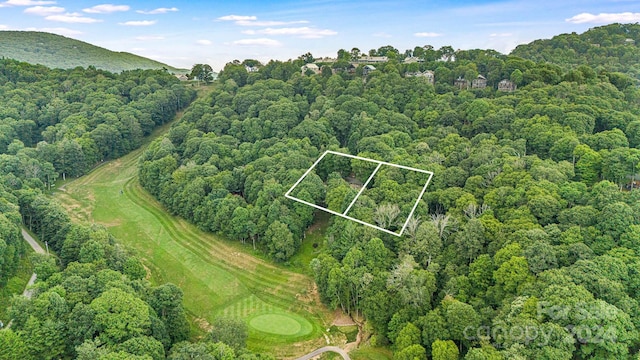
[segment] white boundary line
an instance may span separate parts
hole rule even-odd
[[[304,204],[329,213],[335,215],[339,216],[376,229],[392,235],[400,237],[404,232],[407,226],[427,188],[434,174],[433,172],[405,166],[366,158],[327,150],[316,160],[313,164],[294,184],[284,195],[287,198]],[[397,233],[363,221],[346,215],[382,165],[400,168],[407,170],[428,174],[429,176],[419,195],[400,232]],[[293,190],[316,166],[327,154],[331,154],[371,162],[378,164],[376,168],[372,173],[344,213],[340,213],[308,202],[290,195]]]

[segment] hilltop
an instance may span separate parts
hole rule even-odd
[[[640,24],[616,24],[592,28],[581,34],[574,33],[557,35],[550,39],[535,40],[531,43],[517,46],[510,54],[537,62],[544,61],[559,65],[566,70],[582,65],[587,65],[593,68],[626,73],[630,75],[640,75],[640,64],[638,60],[640,56]]]
[[[81,41],[50,33],[29,31],[1,31],[0,36],[0,56],[34,64],[40,64],[52,68],[62,68],[87,67],[91,65],[97,68],[117,73],[125,70],[144,69],[160,69],[165,68],[174,73],[186,74],[189,70],[176,68],[160,62],[126,52],[116,52]]]

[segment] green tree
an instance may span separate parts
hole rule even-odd
[[[5,330],[0,332],[0,358],[10,360],[29,360],[34,358],[30,355],[27,347],[19,334],[17,334],[10,329]]]
[[[457,360],[459,357],[459,352],[457,347],[453,341],[449,340],[436,340],[432,345],[432,355],[434,360]]]
[[[122,351],[131,354],[141,356],[150,356],[154,360],[161,360],[165,359],[165,352],[162,343],[152,337],[144,336],[139,337],[135,337],[127,340],[116,347],[117,351]]]
[[[166,283],[153,289],[149,298],[148,302],[166,326],[172,343],[176,343],[187,339],[189,335],[189,324],[187,320],[186,314],[182,304],[183,296],[182,290],[174,284]]]
[[[213,71],[210,65],[206,64],[195,64],[192,68],[189,77],[206,83],[210,83],[213,79]]]
[[[526,258],[521,256],[514,256],[499,266],[499,268],[494,273],[493,277],[497,284],[502,285],[506,292],[515,293],[519,286],[529,281],[530,276],[529,271],[529,266]]]
[[[395,340],[394,347],[399,351],[400,351],[412,345],[421,344],[421,335],[420,330],[416,326],[411,323],[407,323],[407,324],[398,334]]]
[[[420,344],[416,344],[407,347],[400,351],[394,354],[394,359],[401,360],[419,360],[426,359],[427,357],[425,349]]]
[[[296,243],[291,232],[287,226],[281,222],[276,220],[268,227],[265,233],[265,239],[269,253],[276,261],[286,261],[293,255],[296,249]]]
[[[210,337],[213,342],[221,342],[230,346],[236,350],[242,349],[246,346],[246,342],[248,335],[248,329],[246,324],[244,321],[237,319],[217,317],[212,324],[212,329],[210,333]]]
[[[95,323],[100,339],[106,343],[111,345],[122,342],[134,337],[148,334],[151,323],[148,306],[140,299],[129,293],[117,288],[111,288],[92,301],[90,305],[95,312]]]

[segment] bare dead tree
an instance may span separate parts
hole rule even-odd
[[[383,204],[378,207],[375,212],[374,219],[378,225],[383,228],[387,229],[393,224],[397,217],[400,213],[400,210],[398,206],[394,204]]]
[[[484,204],[480,206],[476,205],[478,204],[470,203],[464,210],[464,212],[467,218],[472,219],[479,217],[486,211],[490,209],[489,205]]]
[[[455,222],[454,218],[452,218],[447,214],[431,214],[431,220],[438,232],[439,238],[443,239],[450,234],[455,227]]]
[[[415,239],[416,233],[421,222],[420,218],[419,216],[415,217],[413,216],[408,220],[405,232],[411,239]]]

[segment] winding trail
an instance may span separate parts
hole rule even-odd
[[[327,346],[316,350],[308,354],[298,358],[295,360],[309,360],[314,358],[315,357],[327,352],[331,352],[338,353],[345,360],[350,360],[350,358],[347,352],[340,348],[335,346]]]
[[[23,238],[26,240],[36,253],[45,254],[45,250],[36,241],[25,229],[21,229]],[[22,295],[30,299],[33,292],[30,288],[34,283],[37,277],[36,273],[34,272],[31,277]]]
[[[27,241],[36,253],[45,254],[45,251],[40,245],[25,229],[21,229],[22,235],[26,242]],[[22,295],[30,299],[34,291],[30,288],[34,283],[37,278],[35,271],[30,278],[24,290]],[[11,327],[13,320],[11,320],[5,327],[0,330],[8,329]]]

